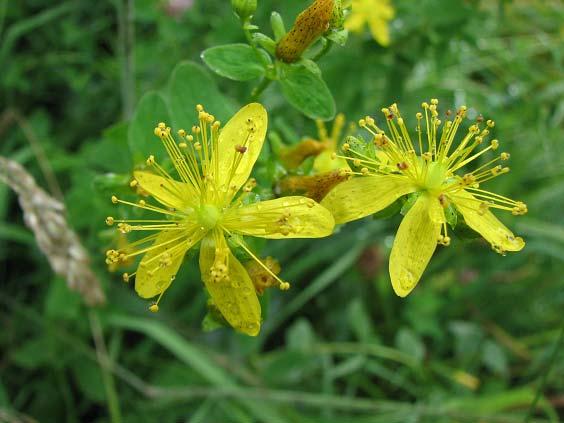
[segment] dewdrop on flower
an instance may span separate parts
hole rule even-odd
[[[312,200],[297,196],[248,204],[244,201],[257,183],[249,177],[263,144],[267,127],[267,113],[262,105],[255,103],[243,107],[222,129],[220,123],[199,104],[196,108],[198,123],[188,131],[181,129],[175,135],[165,123],[159,123],[154,132],[167,151],[179,180],[175,179],[151,154],[146,162],[151,171],[135,171],[132,186],[147,193],[150,197],[136,203],[112,196],[111,203],[128,205],[155,213],[156,217],[152,219],[122,220],[111,216],[106,219],[107,225],[114,225],[122,233],[140,231],[150,233],[146,237],[130,243],[127,250],[108,250],[105,261],[109,264],[122,263],[138,256],[143,256],[135,273],[124,273],[123,278],[127,283],[134,278],[136,291],[143,298],[157,298],[148,309],[156,313],[163,295],[173,282],[187,251],[200,242],[199,263],[203,282],[214,304],[226,320],[234,329],[252,336],[259,334],[261,322],[261,312],[255,287],[246,270],[229,248],[226,237],[247,253],[272,279],[269,285],[285,290],[289,288],[289,283],[282,280],[248,248],[242,236],[251,236],[275,239],[286,238],[310,238],[326,236],[332,233],[334,221],[330,213]],[[152,204],[151,197],[159,204]]]
[[[493,250],[501,254],[512,251],[520,251],[525,244],[522,238],[516,236],[498,220],[490,210],[496,209],[511,212],[514,216],[527,213],[527,206],[523,203],[483,189],[482,184],[510,171],[504,164],[510,158],[507,152],[498,152],[501,143],[495,139],[488,142],[488,137],[495,124],[492,120],[474,123],[459,141],[456,136],[467,110],[463,105],[455,114],[447,110],[443,120],[439,115],[437,99],[422,104],[423,113],[417,113],[416,137],[412,139],[405,122],[396,104],[382,110],[388,131],[381,130],[370,116],[360,120],[358,124],[371,134],[376,150],[385,153],[386,159],[372,158],[346,144],[341,148],[349,153],[346,159],[363,169],[357,177],[339,185],[328,194],[322,202],[334,215],[337,224],[358,219],[382,210],[402,196],[414,193],[419,196],[402,221],[392,247],[389,269],[393,287],[398,296],[406,296],[415,287],[439,243],[447,247],[452,241],[448,234],[445,210],[452,205],[463,216],[467,225],[477,232],[491,244]],[[487,152],[493,152],[495,157],[471,171],[462,171],[470,164]]]

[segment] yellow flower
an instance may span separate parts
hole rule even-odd
[[[390,0],[352,0],[352,9],[350,14],[345,23],[345,28],[353,32],[363,32],[365,24],[368,24],[373,38],[381,45],[385,47],[390,44],[389,25],[389,21],[394,18],[395,12]]]
[[[238,331],[254,336],[260,332],[261,310],[254,286],[247,271],[230,250],[228,241],[242,249],[276,280],[280,289],[288,289],[290,285],[279,278],[250,251],[242,237],[249,236],[275,239],[286,238],[312,238],[330,235],[335,224],[331,214],[313,200],[297,196],[248,204],[247,197],[256,184],[249,176],[263,145],[267,127],[267,113],[262,105],[254,103],[244,107],[220,130],[220,123],[201,106],[197,106],[199,124],[192,127],[190,135],[183,129],[178,131],[179,143],[163,122],[154,129],[164,146],[181,181],[176,181],[152,155],[146,162],[155,172],[136,171],[131,186],[138,186],[161,205],[156,205],[144,200],[134,203],[112,196],[112,201],[144,209],[161,215],[160,219],[142,220],[120,220],[108,217],[107,224],[116,224],[121,232],[148,231],[152,234],[128,246],[136,249],[128,251],[111,250],[107,252],[107,262],[119,262],[144,254],[135,274],[123,274],[126,281],[135,275],[135,289],[142,298],[159,298],[151,307],[151,311],[158,311],[158,302],[167,288],[171,285],[187,251],[200,242],[199,260],[202,279],[212,300],[229,324]]]
[[[484,128],[480,128],[482,119],[470,127],[463,139],[456,145],[455,136],[466,114],[466,107],[461,107],[452,120],[450,110],[446,114],[446,122],[442,123],[437,109],[438,101],[434,98],[430,104],[423,102],[424,113],[417,113],[417,136],[414,144],[396,104],[382,110],[385,116],[390,136],[377,126],[371,117],[360,120],[359,124],[372,135],[375,149],[386,154],[387,158],[383,161],[377,153],[373,157],[368,153],[344,144],[342,149],[349,152],[348,158],[359,171],[354,173],[360,175],[335,187],[321,203],[333,213],[336,223],[349,222],[382,210],[404,195],[416,193],[417,199],[404,218],[398,230],[391,252],[389,270],[393,288],[397,295],[404,297],[415,287],[433,254],[437,244],[450,245],[445,212],[451,205],[464,217],[465,223],[488,241],[496,252],[503,254],[507,251],[520,251],[525,244],[522,238],[517,237],[488,210],[493,208],[509,211],[516,215],[526,214],[527,208],[525,204],[482,189],[481,184],[507,172],[510,168],[497,164],[510,158],[508,153],[503,153],[472,171],[461,175],[457,173],[486,152],[499,149],[499,142],[494,139],[484,148],[477,152],[478,147],[484,144],[495,122],[488,120]],[[425,121],[426,133],[422,132],[422,121]]]

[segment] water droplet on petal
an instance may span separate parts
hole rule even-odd
[[[259,327],[257,323],[251,322],[246,325],[248,330],[248,331],[252,333],[257,331]]]
[[[411,271],[403,268],[399,277],[399,281],[401,288],[407,291],[412,290],[415,285],[417,281],[416,277],[415,276]]]

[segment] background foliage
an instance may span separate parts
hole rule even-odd
[[[235,82],[212,75],[199,58],[205,48],[246,40],[226,0],[195,1],[185,12],[175,13],[163,2],[141,0],[134,2],[134,42],[127,44],[127,2],[47,1],[8,2],[0,0],[0,154],[21,162],[47,188],[56,194],[56,186],[39,166],[45,159],[53,169],[65,200],[70,221],[92,254],[94,269],[104,284],[109,304],[91,310],[55,276],[24,225],[13,193],[0,185],[0,348],[0,421],[60,421],[313,422],[491,422],[558,421],[564,414],[564,359],[562,333],[564,298],[564,228],[561,217],[564,204],[564,29],[564,7],[560,1],[485,1],[395,0],[396,18],[391,24],[392,44],[383,49],[368,36],[351,35],[345,48],[335,48],[318,63],[338,108],[352,121],[367,114],[378,115],[380,108],[395,101],[411,116],[422,100],[437,96],[443,106],[466,103],[474,117],[481,113],[496,120],[495,135],[512,154],[512,173],[494,181],[495,190],[529,203],[528,216],[504,220],[528,241],[524,252],[500,257],[479,241],[458,240],[435,256],[419,287],[405,300],[394,296],[388,278],[386,261],[400,216],[385,220],[365,220],[350,224],[330,239],[272,242],[262,251],[280,259],[284,277],[294,283],[290,293],[269,292],[262,335],[253,340],[226,329],[203,333],[200,325],[206,301],[195,264],[185,265],[157,315],[148,315],[147,306],[119,277],[106,271],[102,252],[117,241],[102,223],[110,211],[109,194],[127,183],[132,166],[147,154],[155,121],[190,122],[194,98],[222,119],[246,101],[256,81]],[[288,144],[316,134],[313,122],[288,105],[276,84],[261,96],[270,114],[270,128],[280,133]],[[306,2],[295,0],[260,0],[256,20],[267,32],[270,10],[280,11],[288,26]],[[265,190],[275,175],[267,148],[257,173]],[[38,156],[37,143],[45,153]]]

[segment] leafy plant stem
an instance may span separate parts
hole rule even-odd
[[[251,101],[255,101],[259,99],[260,96],[267,87],[271,84],[272,80],[266,77],[262,79],[262,81],[252,90],[251,95]]]
[[[246,21],[245,23],[244,21],[242,28],[246,38],[247,42],[252,48],[259,59],[265,67],[265,68],[271,64],[265,59],[265,58],[259,51],[255,42],[252,37],[252,34],[249,28],[251,25],[250,21]]]
[[[113,423],[118,423],[122,422],[119,401],[113,376],[111,371],[112,365],[109,357],[104,339],[98,314],[93,310],[89,310],[89,318],[92,335],[96,349],[96,353],[102,374],[103,380],[108,406],[110,417],[110,421]]]
[[[528,423],[530,422],[539,400],[546,385],[550,371],[555,362],[564,340],[564,321],[563,321],[561,329],[553,351],[547,362],[534,398],[530,406],[526,417],[523,423]]]

